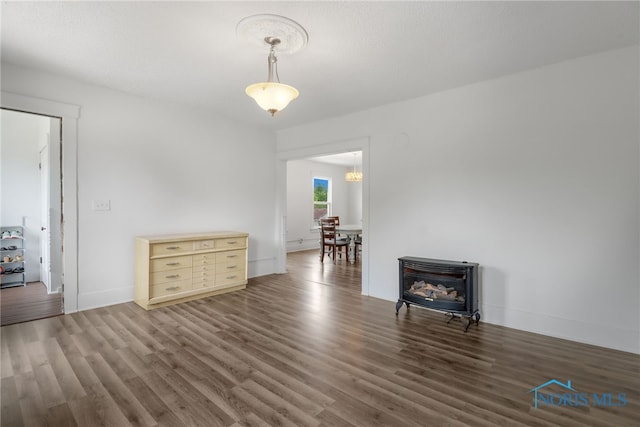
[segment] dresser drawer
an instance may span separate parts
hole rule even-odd
[[[227,251],[223,252],[219,252],[215,254],[215,260],[216,264],[227,263],[231,262],[236,263],[240,263],[244,264],[246,259],[246,252],[243,248],[239,250]]]
[[[150,261],[150,266],[151,272],[155,272],[185,268],[192,267],[192,256],[183,256],[181,257],[176,257],[156,259]]]
[[[236,262],[231,263],[217,264],[216,267],[216,275],[228,273],[240,273],[244,275],[245,267],[244,263]]]
[[[193,261],[193,266],[199,266],[214,265],[216,261],[216,254],[214,253],[207,253],[203,254],[195,255],[192,257]]]
[[[164,243],[160,243],[151,245],[151,249],[150,254],[152,256],[173,254],[177,254],[189,252],[193,251],[193,242],[184,241],[182,242]]]
[[[244,270],[240,271],[233,271],[221,273],[219,271],[216,275],[215,283],[215,287],[224,286],[233,283],[244,282],[245,278],[245,274]]]
[[[201,275],[203,276],[194,277],[192,281],[193,287],[193,289],[198,289],[208,287],[213,287],[215,282],[215,275]]]
[[[215,240],[211,239],[212,240],[204,240],[194,241],[193,244],[193,250],[195,251],[213,249],[215,248]]]
[[[183,269],[170,270],[151,273],[150,278],[150,283],[152,286],[158,284],[174,282],[186,280],[191,280],[192,276],[192,268],[181,268]]]
[[[187,280],[181,280],[168,283],[159,284],[151,286],[151,293],[150,297],[153,298],[166,295],[175,294],[191,290],[192,288],[192,283],[191,279]]]
[[[215,275],[216,269],[214,265],[208,265],[206,266],[194,266],[192,270],[192,277],[194,280],[198,279],[202,277],[211,277],[209,278],[215,277]]]
[[[216,239],[215,244],[215,249],[225,249],[244,248],[246,245],[246,238],[226,238],[222,239]]]

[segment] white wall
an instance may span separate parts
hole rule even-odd
[[[306,160],[292,160],[287,163],[287,215],[286,246],[287,252],[318,248],[319,232],[313,229],[311,208],[313,201],[313,177],[323,177],[330,178],[332,183],[332,214],[340,216],[341,222],[345,224],[350,223],[360,223],[362,208],[362,183],[345,182],[345,174],[348,169],[344,167],[325,163]]]
[[[565,62],[461,88],[278,132],[278,151],[285,152],[304,145],[313,146],[334,141],[370,135],[369,191],[370,295],[389,300],[397,300],[397,257],[408,255],[478,262],[482,265],[481,310],[483,321],[598,345],[640,353],[639,237],[639,68],[638,45]]]
[[[78,308],[83,309],[133,300],[133,236],[211,230],[236,230],[250,232],[249,277],[273,273],[275,256],[275,216],[273,207],[275,196],[275,137],[268,132],[226,119],[206,111],[145,99],[51,75],[2,64],[2,87],[3,91],[79,105],[81,109],[78,125],[78,234],[79,260],[78,283]],[[92,211],[92,200],[111,200],[111,212]]]
[[[27,114],[6,110],[0,110],[1,133],[0,146],[1,171],[0,184],[0,203],[1,207],[0,222],[2,226],[24,226],[25,268],[25,281],[30,282],[40,281],[39,259],[40,255],[41,197],[39,165],[39,151],[46,143],[46,138],[49,131],[49,119],[38,115]],[[3,242],[3,246],[9,245]]]

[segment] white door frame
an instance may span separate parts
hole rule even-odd
[[[276,203],[276,216],[277,220],[276,227],[277,255],[275,268],[277,273],[286,273],[286,250],[287,178],[287,160],[297,160],[325,155],[345,152],[362,151],[362,170],[363,174],[362,201],[362,223],[363,231],[362,258],[362,282],[361,293],[369,296],[369,183],[369,172],[370,140],[368,136],[360,138],[347,140],[279,152],[277,154],[276,177],[277,182]]]
[[[64,277],[63,288],[64,308],[65,314],[78,311],[78,219],[77,196],[77,124],[81,107],[73,105],[46,100],[2,91],[0,95],[0,104],[2,108],[12,110],[38,114],[62,119],[62,195],[63,201],[62,212],[64,253],[62,255],[62,266]]]

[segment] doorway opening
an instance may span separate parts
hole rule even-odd
[[[1,158],[1,206],[0,221],[3,228],[10,229],[11,233],[2,238],[2,300],[0,324],[4,325],[64,314],[62,248],[62,178],[61,169],[62,137],[62,123],[60,118],[2,108],[0,112],[2,128]]]
[[[351,151],[347,152],[287,161],[287,253],[318,248],[319,220],[326,217],[338,217],[342,225],[348,224],[362,226],[362,181],[347,181],[344,176],[352,171],[354,167],[361,168],[362,151]]]
[[[299,251],[305,251],[317,253],[316,261],[320,266],[320,234],[318,226],[314,222],[314,214],[318,208],[314,202],[314,179],[319,177],[328,182],[326,209],[330,209],[332,216],[340,216],[340,224],[356,224],[362,227],[361,241],[356,266],[361,271],[360,294],[369,295],[368,226],[368,201],[369,185],[367,180],[369,139],[365,137],[355,140],[342,141],[331,144],[278,153],[278,208],[280,247],[277,263],[277,271],[283,273],[287,272],[287,254]],[[354,170],[354,152],[358,156],[356,167],[365,177],[359,182],[347,182],[346,174]],[[342,262],[347,266],[354,266],[346,259]]]
[[[64,249],[62,256],[63,285],[62,290],[64,309],[65,313],[75,313],[78,309],[78,187],[77,183],[78,163],[78,126],[81,107],[74,105],[2,91],[0,95],[0,105],[2,109],[36,114],[51,117],[62,118],[61,139],[64,143],[61,148],[62,198],[62,220],[64,224],[64,232],[62,236],[62,245]]]

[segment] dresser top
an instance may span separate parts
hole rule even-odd
[[[247,237],[250,235],[246,232],[228,231],[212,231],[208,232],[187,233],[177,234],[158,235],[144,236],[136,236],[137,240],[145,241],[151,243],[157,243],[172,242],[190,240],[195,240],[219,238]]]

